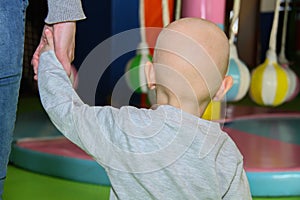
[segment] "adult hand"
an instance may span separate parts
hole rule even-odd
[[[32,59],[32,63],[35,75],[34,74],[34,79],[37,80],[37,74],[40,52],[41,54],[41,49],[44,47],[46,39],[45,32],[46,29],[50,29],[53,33],[54,45],[54,50],[57,57],[63,66],[65,70],[69,77],[71,74],[71,62],[74,60],[75,42],[76,26],[76,22],[62,22],[52,25],[45,25],[43,31],[40,42],[34,54]]]

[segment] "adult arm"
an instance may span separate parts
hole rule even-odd
[[[76,21],[81,20],[86,18],[83,11],[82,7],[81,0],[48,0],[48,14],[45,20],[46,24],[53,24],[61,22],[72,21]]]
[[[74,59],[75,43],[76,25],[76,21],[80,20],[85,18],[81,3],[81,0],[48,0],[48,15],[45,21],[47,24],[44,28],[41,38],[40,42],[34,54],[32,59],[32,63],[35,75],[33,79],[37,80],[37,76],[38,66],[40,51],[45,44],[45,35],[44,30],[51,27],[53,30],[54,37],[55,53],[59,61],[60,61],[69,77],[71,74],[71,63]]]

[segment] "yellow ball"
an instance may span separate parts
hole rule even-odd
[[[220,101],[211,101],[208,105],[202,116],[203,119],[210,120],[220,120],[222,116],[221,103]]]
[[[272,62],[267,58],[264,63],[260,65],[252,71],[251,77],[250,94],[253,101],[260,105],[273,106],[277,106],[281,104],[285,101],[288,94],[289,83],[288,76],[287,72],[275,61]]]

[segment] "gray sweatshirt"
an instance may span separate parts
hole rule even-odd
[[[235,144],[227,134],[222,131],[218,123],[207,121],[168,105],[161,105],[154,109],[140,109],[129,106],[125,106],[119,109],[110,106],[100,107],[86,105],[81,100],[73,88],[71,83],[62,66],[57,59],[53,50],[41,54],[38,72],[38,83],[41,101],[52,122],[66,137],[85,151],[104,167],[111,181],[112,187],[110,199],[139,200],[197,200],[202,199],[247,200],[251,199],[248,182],[243,166],[243,158]]]
[[[82,7],[81,0],[48,0],[48,14],[45,20],[46,24],[52,24],[60,22],[71,21],[77,21],[86,18],[83,11]]]

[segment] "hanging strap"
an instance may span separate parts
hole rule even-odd
[[[139,15],[140,29],[140,33],[141,41],[138,48],[139,49],[138,51],[143,55],[144,55],[148,56],[149,52],[148,46],[146,38],[146,33],[145,16],[145,3],[144,5],[145,0],[140,0],[139,5]]]
[[[281,64],[287,64],[289,62],[286,57],[285,54],[286,37],[287,25],[288,18],[288,14],[289,0],[286,0],[285,3],[284,17],[283,22],[283,26],[281,42],[281,48],[279,56],[279,61],[280,59]]]
[[[163,25],[164,27],[168,25],[170,22],[170,17],[169,8],[169,4],[168,0],[162,0],[162,11],[163,21]]]
[[[182,0],[177,0],[176,3],[175,19],[176,20],[180,19],[181,18],[181,14]]]
[[[240,9],[240,0],[234,0],[233,12],[233,16],[231,22],[229,32],[230,30],[230,37],[229,42],[230,44],[234,44],[234,40],[237,33],[237,29],[235,32],[234,27],[234,26],[238,20]]]
[[[280,0],[276,0],[276,4],[275,6],[273,22],[271,31],[270,36],[269,44],[269,48],[266,54],[266,57],[269,59],[270,63],[277,63],[276,46],[276,41],[278,25],[278,19],[280,3]]]
[[[280,0],[276,0],[276,4],[275,8],[273,21],[271,33],[270,37],[269,46],[269,50],[276,52],[276,40],[278,25],[279,10],[280,6]]]
[[[138,47],[138,51],[141,55],[140,65],[143,65],[139,67],[139,77],[141,85],[141,90],[144,94],[145,93],[147,92],[146,79],[144,72],[144,66],[149,59],[148,57],[149,51],[148,45],[146,40],[146,36],[145,17],[145,6],[144,1],[146,0],[140,0],[139,12],[140,24],[140,30],[141,42],[140,42]]]
[[[140,29],[141,43],[146,43],[146,39],[145,24],[145,9],[144,0],[140,0],[139,9],[139,15]]]

